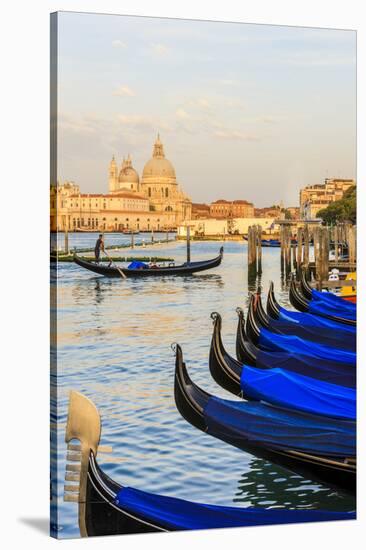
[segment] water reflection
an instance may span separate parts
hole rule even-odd
[[[351,510],[355,505],[354,496],[332,489],[295,474],[291,474],[279,466],[258,458],[253,458],[250,464],[250,470],[242,474],[238,483],[238,490],[233,501],[239,503],[251,503],[254,507],[294,509],[318,509],[335,510],[344,509]]]
[[[58,265],[57,360],[57,418],[53,418],[53,425],[57,422],[57,444],[53,456],[58,462],[55,496],[58,506],[62,536],[78,536],[77,506],[62,501],[66,450],[64,439],[69,390],[81,391],[95,402],[102,415],[102,444],[113,446],[113,455],[100,455],[99,460],[108,475],[119,482],[148,491],[195,501],[226,505],[245,506],[251,505],[266,506],[266,502],[276,501],[274,505],[299,507],[308,505],[326,509],[332,504],[334,509],[354,509],[354,500],[325,487],[295,478],[275,467],[197,430],[185,421],[176,410],[173,393],[174,379],[174,359],[170,347],[172,341],[180,342],[193,379],[203,388],[217,396],[236,399],[215,384],[209,373],[208,358],[212,329],[211,310],[219,311],[223,318],[223,338],[229,352],[235,356],[236,307],[246,305],[249,290],[255,290],[258,282],[267,294],[270,279],[275,282],[276,298],[285,307],[289,307],[288,292],[281,287],[279,249],[263,249],[263,273],[253,287],[249,287],[246,268],[246,244],[242,242],[226,242],[223,263],[212,272],[180,278],[122,280],[99,277],[71,263],[62,263]],[[221,242],[192,242],[192,259],[207,259],[216,256]],[[159,255],[173,256],[177,262],[185,261],[185,243],[179,242],[159,248]],[[56,285],[53,277],[51,284],[54,298]],[[273,476],[285,481],[272,481]],[[142,253],[150,255],[147,247]]]

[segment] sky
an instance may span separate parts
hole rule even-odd
[[[179,183],[194,202],[209,202],[219,199],[246,199],[261,208],[282,202],[287,206],[298,206],[300,187],[322,182],[326,177],[356,178],[356,32],[351,31],[234,23],[229,23],[60,12],[58,31],[58,181],[74,181],[84,193],[108,193],[108,167],[113,154],[120,165],[124,156],[131,154],[133,164],[141,176],[143,167],[152,155],[152,146],[159,131],[166,156],[174,165]]]

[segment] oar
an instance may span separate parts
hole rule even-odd
[[[123,279],[125,279],[127,278],[123,271],[118,267],[106,250],[104,250],[105,255],[106,255],[114,266],[118,271]]]

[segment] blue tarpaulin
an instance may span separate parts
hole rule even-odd
[[[340,308],[336,305],[334,305],[327,301],[317,300],[311,300],[309,303],[309,313],[320,316],[334,316],[345,319],[355,321],[356,319],[356,310],[351,310]]]
[[[141,261],[133,261],[133,262],[129,264],[128,269],[149,269],[149,266],[145,263]]]
[[[292,354],[281,352],[270,352],[262,350],[258,350],[256,357],[256,366],[263,369],[276,368],[280,368],[287,371],[301,374],[331,383],[348,387],[356,388],[356,368],[348,364],[336,363],[327,359],[319,358],[312,356],[297,354]]]
[[[356,327],[332,320],[320,317],[307,313],[295,311],[286,310],[280,306],[280,312],[279,319],[282,320],[289,321],[306,326],[319,327],[324,327],[328,328],[332,330],[336,330],[356,334]]]
[[[335,295],[334,293],[328,292],[322,292],[312,289],[312,299],[327,302],[333,306],[343,310],[344,309],[356,313],[357,308],[356,304],[348,301],[339,296]]]
[[[171,497],[149,493],[132,488],[127,487],[121,489],[116,496],[115,503],[118,507],[138,517],[159,525],[168,530],[185,530],[238,527],[243,526],[267,525],[274,524],[355,519],[355,512],[338,512],[318,510],[299,510],[248,508],[221,506],[197,503]]]
[[[278,335],[264,328],[260,328],[259,345],[262,349],[272,351],[284,351],[288,353],[307,355],[326,359],[337,362],[347,363],[351,365],[356,365],[356,353],[351,351],[343,350],[332,347],[319,344],[302,339],[295,336]]]
[[[356,390],[322,381],[284,370],[276,368],[264,370],[244,365],[241,376],[241,387],[246,397],[262,401],[292,409],[320,415],[351,420],[356,420]]]
[[[204,411],[204,415],[209,434],[224,440],[229,440],[239,446],[250,443],[261,446],[279,449],[291,449],[319,455],[341,457],[354,457],[356,452],[356,422],[313,415],[297,411],[286,410],[260,402],[230,401],[215,397],[210,397]]]
[[[269,330],[278,334],[290,335],[294,335],[306,340],[313,341],[321,344],[351,351],[355,351],[356,347],[356,333],[351,333],[340,331],[331,330],[327,327],[317,326],[318,327],[302,325],[290,321],[269,319]]]

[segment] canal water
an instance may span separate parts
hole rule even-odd
[[[210,242],[192,242],[192,260],[207,259],[217,255],[220,247],[224,243],[224,258],[220,267],[208,272],[183,278],[107,279],[82,269],[72,263],[59,263],[57,270],[58,309],[57,314],[57,376],[51,376],[51,386],[57,385],[58,418],[53,418],[53,426],[57,425],[57,497],[51,506],[58,506],[58,525],[53,526],[60,537],[78,537],[77,504],[63,501],[66,448],[64,441],[69,390],[76,390],[91,398],[99,410],[102,418],[102,444],[113,446],[112,454],[99,454],[99,462],[106,473],[117,482],[147,491],[213,504],[301,509],[354,510],[356,505],[353,497],[287,471],[235,448],[195,429],[182,418],[175,407],[173,392],[174,378],[174,356],[170,346],[173,341],[181,344],[191,377],[204,389],[219,396],[235,400],[211,379],[208,367],[208,359],[212,326],[210,312],[219,311],[223,318],[223,341],[229,352],[235,356],[236,306],[246,306],[249,293],[246,264],[247,246],[245,242]],[[263,248],[262,288],[266,294],[270,279],[275,282],[276,295],[281,304],[289,308],[287,289],[281,286],[279,249]],[[186,244],[179,241],[134,249],[133,255],[172,257],[178,262],[185,261]],[[70,234],[70,247],[93,247],[97,234]],[[107,245],[130,240],[130,236],[105,235]],[[53,272],[51,291],[56,293],[56,278]],[[136,235],[149,241],[150,236]],[[52,465],[56,469],[54,455]]]

